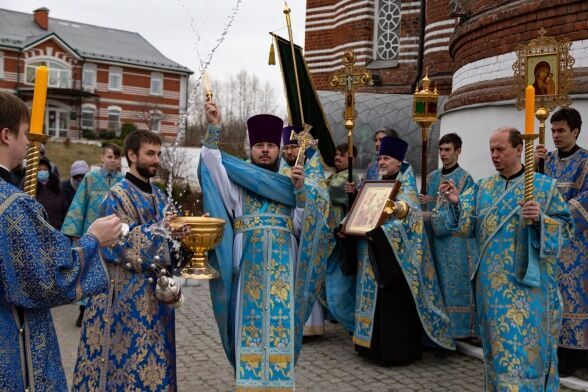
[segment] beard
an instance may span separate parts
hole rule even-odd
[[[285,159],[288,164],[288,165],[293,166],[296,162],[297,157],[292,157],[294,158],[290,159],[286,157]]]
[[[275,172],[278,170],[278,166],[276,162],[268,164],[257,163],[254,163],[256,166],[270,171]]]
[[[159,165],[152,165],[140,163],[137,163],[137,171],[143,178],[148,179],[149,179],[155,176],[157,172]],[[154,167],[155,169],[152,173],[150,169]]]

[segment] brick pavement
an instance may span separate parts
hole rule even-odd
[[[405,367],[381,368],[359,358],[355,353],[350,337],[340,326],[328,323],[324,337],[315,338],[305,343],[296,370],[297,391],[308,392],[389,391],[481,391],[483,387],[483,375],[482,364],[479,360],[456,353],[446,358],[436,358],[430,353],[425,353],[422,360]],[[207,283],[196,285],[192,284],[183,288],[186,299],[183,307],[176,313],[178,390],[187,392],[234,391],[232,370],[224,354],[212,313]],[[77,316],[77,305],[67,305],[54,310],[54,316],[59,338],[67,378],[70,384],[79,338],[79,329],[73,325]]]

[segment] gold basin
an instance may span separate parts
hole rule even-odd
[[[180,277],[187,279],[214,279],[220,277],[220,273],[208,265],[207,254],[208,251],[215,248],[221,241],[224,231],[225,220],[217,218],[198,216],[178,216],[171,221],[170,225],[173,230],[186,226],[190,226],[190,233],[182,239],[182,244],[194,253],[187,266],[180,271]]]

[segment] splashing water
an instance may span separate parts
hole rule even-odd
[[[208,54],[205,59],[202,59],[197,48],[196,50],[199,62],[199,75],[189,96],[187,104],[187,110],[181,117],[179,124],[177,135],[171,146],[171,150],[170,167],[174,167],[177,159],[177,148],[184,140],[187,128],[189,115],[191,114],[190,110],[194,105],[198,91],[202,81],[204,73],[206,72],[217,50],[226,38],[230,29],[234,22],[239,11],[240,6],[243,0],[237,0],[223,28],[220,38],[217,39],[215,44]],[[167,201],[164,212],[170,211],[174,202],[172,195],[173,179],[173,170],[169,171],[167,186]],[[197,31],[193,17],[190,16],[190,25],[198,41],[200,41],[200,36]],[[180,1],[181,6],[185,9],[188,8]]]

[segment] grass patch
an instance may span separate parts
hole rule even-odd
[[[46,155],[59,169],[61,181],[69,178],[69,175],[72,163],[77,160],[85,160],[89,166],[96,165],[101,165],[100,156],[102,152],[102,148],[98,146],[74,143],[70,143],[67,147],[64,143],[56,143],[48,142],[46,145],[47,150]]]

